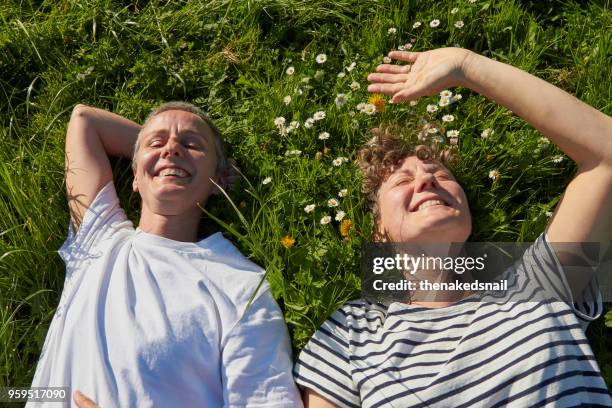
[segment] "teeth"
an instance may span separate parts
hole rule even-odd
[[[428,200],[420,205],[417,209],[417,211],[436,205],[446,205],[443,201],[439,200]]]
[[[186,177],[188,176],[187,172],[181,169],[177,168],[167,168],[159,172],[159,176],[171,176]]]

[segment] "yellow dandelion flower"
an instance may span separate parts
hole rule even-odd
[[[339,226],[339,231],[342,237],[346,238],[346,236],[347,238],[352,227],[352,222],[350,219],[346,218],[341,221],[341,222]]]
[[[372,94],[368,99],[368,103],[375,105],[377,113],[378,112],[382,112],[385,108],[386,104],[386,100],[384,99],[382,94]]]
[[[294,246],[295,242],[295,239],[288,235],[284,236],[283,236],[280,241],[283,246],[288,249]]]

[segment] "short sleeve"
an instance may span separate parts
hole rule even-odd
[[[254,407],[293,408],[302,406],[302,401],[292,375],[292,364],[291,347],[287,328],[281,311],[268,289],[265,290],[248,308],[242,318],[225,337],[222,344],[222,374],[225,407]]]
[[[352,378],[352,371],[350,362],[349,345],[347,338],[348,330],[346,316],[339,310],[329,317],[312,337],[302,351],[296,364],[294,370],[296,381],[301,387],[311,389],[329,400],[342,407],[361,407],[361,401],[359,392]]]
[[[537,283],[538,287],[543,288],[547,297],[556,301],[562,301],[568,304],[580,320],[584,330],[590,321],[597,319],[601,314],[603,309],[602,298],[597,279],[594,273],[578,297],[579,301],[575,300],[567,278],[566,272],[548,238],[544,231],[527,250],[523,256],[521,267],[529,279]],[[586,277],[589,271],[581,267]]]
[[[68,237],[59,250],[59,254],[66,264],[67,279],[73,271],[80,269],[82,263],[95,256],[94,251],[103,239],[111,235],[114,230],[119,227],[132,227],[132,223],[128,221],[124,211],[120,206],[119,202],[113,181],[111,179],[98,193],[86,211],[81,224],[76,234],[74,232],[70,223],[68,229]]]

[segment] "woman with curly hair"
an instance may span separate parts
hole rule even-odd
[[[444,48],[421,52],[391,52],[388,57],[407,63],[402,65],[382,64],[369,77],[369,91],[386,94],[395,103],[413,100],[456,86],[469,88],[508,108],[540,131],[577,163],[577,174],[569,184],[546,228],[528,249],[515,273],[516,287],[524,287],[526,282],[545,281],[558,291],[556,298],[569,301],[496,302],[484,299],[478,302],[467,302],[468,292],[436,302],[425,299],[383,305],[362,299],[345,304],[322,325],[303,350],[294,371],[298,384],[303,388],[306,407],[346,407],[517,406],[612,406],[612,401],[584,332],[588,323],[601,315],[602,307],[597,281],[593,278],[577,289],[565,267],[570,261],[555,250],[551,244],[565,242],[609,242],[612,237],[612,119],[556,87],[521,70],[460,48]],[[446,165],[448,160],[431,149],[406,145],[390,132],[381,131],[361,149],[359,162],[363,177],[363,190],[375,220],[375,240],[396,243],[466,242],[471,232],[472,222],[466,194]]]

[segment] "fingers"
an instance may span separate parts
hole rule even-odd
[[[373,73],[368,75],[367,80],[371,82],[380,83],[398,83],[405,82],[408,78],[408,74],[404,74],[382,73]]]
[[[391,84],[383,83],[376,83],[368,86],[368,91],[375,93],[381,93],[386,95],[391,96],[400,91],[405,86],[401,83],[395,83]]]
[[[422,87],[416,85],[406,87],[393,95],[390,101],[392,103],[398,103],[411,100],[415,100],[422,96],[426,96],[427,94]]]
[[[380,73],[397,74],[405,74],[411,71],[411,65],[396,65],[386,64],[382,64],[378,66],[377,65],[376,71]]]
[[[422,53],[418,52],[398,51],[391,51],[388,55],[390,58],[410,63],[414,63],[420,55]]]
[[[78,390],[73,393],[73,399],[78,408],[100,408],[94,401],[90,399],[79,391]]]

